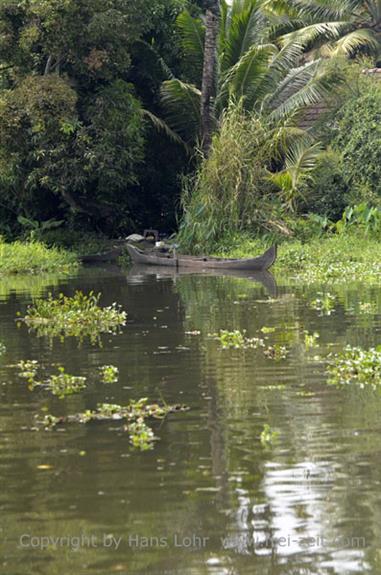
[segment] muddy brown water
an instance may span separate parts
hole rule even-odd
[[[283,575],[381,574],[381,395],[352,387],[339,389],[326,384],[325,357],[349,344],[367,347],[381,343],[381,289],[347,285],[333,288],[270,281],[269,277],[259,279],[201,274],[173,275],[154,270],[122,272],[115,268],[86,268],[73,278],[19,278],[0,282],[0,339],[8,349],[0,361],[0,572],[7,575],[156,574],[213,575],[234,574]],[[102,304],[117,302],[128,312],[128,323],[119,335],[102,337],[102,347],[70,338],[63,341],[40,338],[15,322],[17,312],[23,312],[34,297],[50,292],[71,294],[76,290],[102,292]],[[134,452],[119,422],[65,426],[53,431],[35,431],[35,414],[67,414],[93,408],[100,402],[124,404],[140,397],[190,405],[190,412],[171,415],[165,421],[153,424],[159,440],[151,452]],[[88,376],[90,384],[85,392],[60,401],[43,391],[29,391],[12,365],[23,359],[36,359],[44,365],[61,364],[69,373]],[[287,358],[277,362],[264,356],[262,349],[222,351],[210,335],[221,329],[246,330],[248,336],[264,338],[266,345],[284,345],[291,350]],[[98,366],[113,364],[121,371],[117,384],[102,384],[94,380]],[[328,291],[335,297],[334,310],[329,315],[310,306],[312,301]],[[278,435],[272,444],[261,443],[260,434],[267,423]],[[320,333],[318,347],[306,349],[304,331]],[[274,333],[262,333],[262,327],[276,328]]]

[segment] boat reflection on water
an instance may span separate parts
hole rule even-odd
[[[264,287],[272,298],[276,298],[278,294],[277,284],[273,275],[268,271],[255,272],[246,270],[236,270],[226,269],[220,270],[208,269],[200,270],[188,268],[177,268],[158,266],[148,266],[135,264],[130,269],[127,276],[128,283],[133,284],[139,284],[144,282],[148,276],[154,276],[158,279],[165,278],[173,278],[175,280],[179,277],[187,275],[222,276],[234,277],[251,281],[258,283]]]

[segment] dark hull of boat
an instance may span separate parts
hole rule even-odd
[[[142,265],[149,265],[179,268],[204,269],[225,270],[234,270],[263,271],[267,270],[274,264],[277,254],[276,246],[273,246],[259,257],[248,259],[227,259],[179,255],[174,257],[174,255],[146,253],[131,245],[127,245],[128,252],[133,262]]]

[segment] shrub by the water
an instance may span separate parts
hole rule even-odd
[[[381,180],[380,176],[381,156],[381,86],[372,78],[362,78],[360,95],[356,94],[349,98],[336,117],[334,135],[332,142],[334,149],[342,156],[343,176],[350,190],[353,202],[365,201],[372,204],[381,202]]]

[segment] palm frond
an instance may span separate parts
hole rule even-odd
[[[262,81],[268,67],[270,61],[277,52],[277,48],[272,44],[266,44],[259,46],[253,45],[228,72],[224,78],[219,92],[218,105],[226,105],[229,96],[234,96],[238,98],[244,97],[247,101],[247,106],[251,103],[253,94]]]
[[[204,25],[201,19],[194,17],[186,10],[178,15],[176,22],[180,34],[182,47],[185,56],[195,69],[196,76],[199,77],[201,83],[204,53],[205,31]]]
[[[319,142],[306,146],[304,141],[299,140],[291,145],[286,155],[285,168],[292,174],[293,186],[295,189],[300,182],[301,178],[303,178],[315,168],[318,159],[323,149],[322,144]]]
[[[176,132],[171,129],[167,123],[157,116],[148,110],[142,108],[140,111],[143,117],[148,119],[157,131],[163,132],[173,143],[181,145],[189,154],[192,153],[192,149],[187,144]]]
[[[359,0],[331,0],[329,3],[309,0],[288,0],[289,5],[301,18],[310,22],[326,22],[337,21],[347,17],[350,15],[355,5],[359,5]]]
[[[343,35],[347,34],[353,30],[355,26],[352,22],[346,21],[336,21],[332,22],[322,22],[312,24],[286,34],[279,39],[283,46],[295,42],[302,44],[305,50],[309,50],[325,43],[339,40]]]
[[[326,100],[334,94],[334,89],[338,87],[342,81],[341,76],[334,75],[326,67],[324,63],[317,60],[306,64],[298,68],[291,70],[274,94],[266,103],[266,107],[271,110],[270,116],[273,120],[277,120],[291,116],[299,113],[304,109]]]
[[[292,43],[284,47],[273,56],[267,67],[266,71],[257,87],[257,100],[261,99],[261,108],[268,97],[272,97],[284,79],[290,72],[294,68],[300,64],[300,60],[303,53],[303,47],[297,43]]]
[[[370,29],[359,29],[345,35],[336,42],[335,43],[332,52],[333,55],[340,55],[351,56],[364,49],[369,53],[377,54],[380,49],[380,44],[376,33]]]
[[[165,119],[171,129],[180,135],[187,143],[194,142],[198,136],[201,122],[200,115],[201,92],[194,85],[184,83],[177,79],[164,82],[161,87],[161,101],[164,112]]]
[[[267,31],[267,20],[261,8],[261,2],[253,0],[233,0],[233,4],[227,12],[221,22],[220,43],[220,66],[223,73],[236,64],[242,56],[254,43],[260,44],[264,37],[264,32]]]
[[[322,146],[320,142],[310,144],[303,140],[297,140],[290,145],[286,155],[284,169],[279,172],[269,174],[268,179],[282,190],[285,202],[289,209],[294,209],[296,201],[301,197],[301,187],[304,182],[310,178],[312,170],[316,167],[317,162],[322,152]]]
[[[170,68],[153,45],[141,39],[134,42],[133,48],[134,52],[139,56],[139,60],[145,60],[143,67],[144,72],[147,72],[147,62],[152,66],[158,67],[162,73],[163,79],[173,79],[174,75]]]

